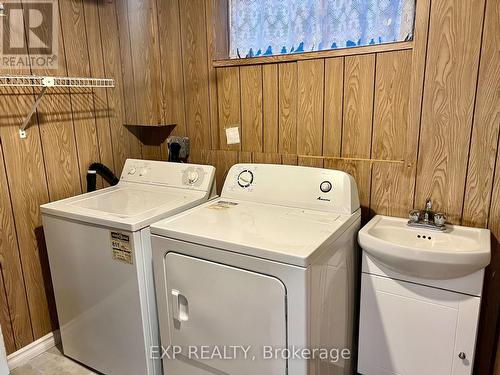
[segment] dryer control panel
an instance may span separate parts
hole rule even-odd
[[[211,166],[203,165],[180,163],[132,159],[127,159],[124,166],[120,180],[130,182],[190,189],[204,191],[210,191],[214,182],[215,176],[215,168]]]
[[[315,209],[346,214],[353,214],[360,206],[356,183],[352,176],[342,171],[318,168],[283,165],[257,164],[237,164],[231,168],[225,181],[222,193],[223,198],[236,199],[311,209]]]

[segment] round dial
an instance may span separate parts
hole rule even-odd
[[[188,174],[188,180],[189,184],[193,184],[197,182],[199,178],[199,173],[196,171],[190,171]]]
[[[244,170],[238,175],[238,179],[237,180],[239,185],[244,188],[248,187],[252,184],[254,177],[252,172],[248,170]]]
[[[331,191],[332,187],[332,183],[328,181],[323,181],[320,185],[320,189],[323,193],[327,193]]]
[[[136,168],[132,167],[134,168],[131,168],[128,172],[129,175],[134,175],[136,172]]]

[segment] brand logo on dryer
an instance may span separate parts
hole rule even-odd
[[[330,202],[331,200],[327,198],[324,198],[320,196],[316,199],[320,201]]]

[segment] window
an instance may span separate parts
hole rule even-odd
[[[411,40],[413,32],[415,5],[415,0],[230,0],[230,58],[266,56],[314,51]]]

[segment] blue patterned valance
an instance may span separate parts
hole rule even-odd
[[[230,0],[230,58],[262,56],[306,52],[409,40],[412,38],[414,22],[415,0]]]

